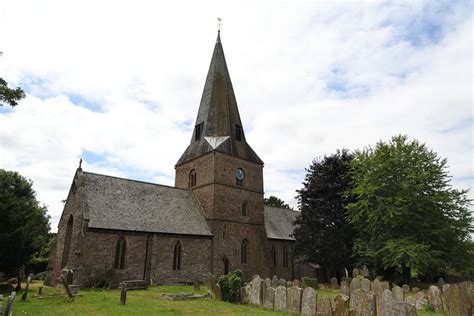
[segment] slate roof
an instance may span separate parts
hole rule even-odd
[[[287,209],[269,206],[265,206],[264,210],[265,220],[265,225],[267,236],[267,238],[271,239],[290,240],[296,240],[292,237],[290,237],[293,231],[294,227],[293,222],[299,212]]]
[[[245,140],[245,135],[238,110],[237,103],[227,66],[220,38],[220,34],[218,34],[202,96],[195,125],[202,124],[201,137],[199,140],[195,140],[194,130],[190,144],[178,161],[176,165],[178,165],[212,151],[216,150],[254,162],[263,165],[263,162]],[[242,137],[241,141],[236,141],[236,125],[242,127]]]
[[[86,172],[79,173],[80,188],[84,191],[86,202],[85,218],[89,220],[89,227],[94,228],[161,233],[183,234],[212,236],[199,204],[192,191],[165,186],[103,175]]]

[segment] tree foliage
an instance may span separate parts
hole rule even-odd
[[[392,138],[388,143],[380,142],[373,148],[356,151],[354,159],[350,163],[350,174],[354,184],[351,192],[357,199],[348,205],[348,216],[357,233],[353,251],[359,258],[359,264],[365,264],[386,274],[396,272],[402,273],[413,269],[422,274],[434,274],[451,269],[462,269],[472,260],[468,257],[467,244],[472,228],[472,218],[468,208],[470,201],[466,195],[466,191],[460,191],[452,188],[447,170],[447,161],[415,140],[411,141],[405,136],[400,135]]]
[[[0,246],[1,252],[0,271],[10,273],[28,262],[36,252],[43,250],[49,241],[49,218],[46,207],[40,205],[36,199],[34,190],[32,188],[32,183],[17,173],[0,169]]]
[[[19,100],[23,99],[26,96],[23,90],[20,88],[13,89],[8,87],[7,82],[2,78],[0,78],[0,106],[1,106],[5,103],[13,107],[17,105]]]
[[[348,193],[352,181],[347,177],[347,164],[353,157],[345,149],[330,156],[326,156],[322,159],[313,161],[309,168],[302,189],[297,191],[297,198],[301,212],[296,219],[293,235],[296,239],[295,250],[298,255],[306,260],[318,263],[328,271],[336,272],[352,266],[352,246],[353,232],[346,217],[346,206],[354,200]]]
[[[290,209],[290,206],[287,204],[282,200],[277,197],[272,195],[268,198],[265,198],[264,201],[265,205],[266,205],[283,208]]]

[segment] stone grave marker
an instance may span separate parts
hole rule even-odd
[[[297,279],[294,279],[292,282],[292,287],[301,287],[301,281]]]
[[[332,277],[330,280],[330,284],[332,288],[339,288],[339,286],[338,279],[336,277]]]
[[[295,286],[292,287],[287,289],[287,310],[292,312],[299,313],[301,312],[302,288]]]
[[[215,285],[215,296],[216,300],[221,301],[222,299],[222,293],[220,285],[217,282]]]
[[[392,307],[392,314],[390,315],[403,316],[415,316],[417,315],[415,306],[410,304],[406,302],[395,302]]]
[[[402,288],[398,286],[394,286],[392,289],[392,293],[395,301],[398,302],[403,302],[404,300],[404,292]]]
[[[123,305],[127,304],[126,303],[127,293],[127,289],[125,285],[124,285],[122,286],[121,287],[120,303]]]
[[[28,275],[27,280],[27,282],[25,290],[21,298],[21,301],[26,301],[28,292],[29,290],[30,283],[31,281],[31,277],[32,279],[31,275]]]
[[[438,311],[442,309],[442,305],[441,292],[439,288],[435,285],[431,285],[428,290],[427,293],[427,300],[429,305],[436,311]]]
[[[306,287],[303,291],[301,303],[301,311],[302,315],[309,316],[311,316],[316,315],[317,297],[317,293],[315,289],[311,287]]]
[[[458,284],[458,285],[461,291],[461,292],[465,293],[467,299],[470,307],[472,310],[472,314],[474,314],[474,282],[470,281],[466,281],[464,282]]]
[[[327,297],[317,298],[317,315],[320,316],[332,316],[332,309],[331,300]]]
[[[470,316],[470,305],[469,299],[466,293],[462,292],[460,287],[456,284],[451,284],[446,293],[445,297],[447,313],[450,316]]]
[[[438,280],[438,285],[441,289],[445,283],[446,285],[446,283],[444,279],[445,278],[440,277]]]
[[[343,280],[342,282],[341,280],[341,285],[340,287],[341,291],[340,290],[341,294],[342,294],[349,297],[350,295],[350,289],[347,283],[347,281]]]
[[[271,281],[271,287],[276,288],[278,285],[278,281],[279,281],[277,276],[275,275],[274,275]]]
[[[197,275],[195,275],[193,282],[193,287],[194,291],[200,291],[199,276]]]
[[[278,286],[282,286],[286,287],[287,283],[285,279],[279,279],[277,287]]]
[[[352,278],[355,278],[362,274],[361,270],[358,268],[353,268],[352,274]]]
[[[353,278],[351,281],[350,286],[350,293],[353,294],[351,293],[357,289],[361,289],[361,280],[357,278]]]
[[[275,289],[271,287],[269,287],[265,289],[264,301],[263,302],[264,307],[271,309],[274,309],[275,297]]]
[[[383,285],[380,281],[380,280],[376,278],[373,282],[372,285],[372,290],[376,297],[376,305],[377,315],[380,315],[381,311],[380,310],[380,300],[381,302],[382,295],[385,289]]]
[[[69,288],[72,295],[75,296],[79,294],[79,285],[71,284],[73,285],[69,285]]]
[[[450,284],[444,284],[441,288],[441,292],[443,293],[447,292],[448,288],[449,290]]]
[[[280,285],[276,288],[275,293],[274,309],[276,310],[285,311],[287,308],[287,291],[286,287]]]
[[[292,287],[292,281],[287,281],[286,284],[287,289],[288,288]]]
[[[64,275],[61,275],[60,277],[64,287],[65,287],[67,293],[70,299],[73,299],[74,297],[71,292],[68,284],[67,283],[65,278]]]
[[[214,291],[214,286],[217,282],[217,280],[215,276],[209,272],[206,275],[206,283],[209,291],[210,289],[213,293]]]
[[[415,298],[415,305],[416,309],[421,309],[425,307],[423,306],[428,304],[428,302],[426,297],[426,293],[420,291],[416,293]]]
[[[266,288],[268,288],[272,287],[272,283],[270,279],[269,278],[265,278],[264,283],[265,281]]]
[[[248,304],[249,302],[249,298],[251,289],[251,285],[247,284],[245,286],[241,287],[240,295],[241,299],[241,303],[244,304]]]
[[[410,286],[406,284],[403,284],[402,287],[403,291],[407,293],[408,292],[410,292]]]
[[[421,291],[420,290],[418,287],[413,287],[412,290],[413,293],[417,293]]]
[[[256,305],[260,305],[262,304],[263,294],[263,288],[262,284],[264,284],[258,275],[254,276],[251,282],[251,288],[249,298],[249,304]]]
[[[366,278],[370,278],[370,273],[368,268],[365,264],[362,268],[362,269],[359,270],[363,277]]]
[[[361,289],[362,289],[367,292],[370,292],[372,290],[371,287],[371,281],[369,279],[363,278],[365,279],[362,279],[360,283],[361,283]]]
[[[13,312],[13,306],[16,294],[16,292],[12,292],[7,301],[6,310],[5,308],[4,316],[11,316]]]
[[[346,316],[348,315],[349,305],[349,297],[342,294],[338,294],[335,298],[334,300],[335,302],[335,307],[334,316]]]
[[[380,315],[392,315],[392,312],[393,306],[395,302],[393,295],[391,291],[387,289],[386,288],[383,292],[380,302]]]

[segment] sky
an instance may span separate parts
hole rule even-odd
[[[379,140],[388,141],[393,135],[404,134],[425,144],[441,157],[447,158],[453,186],[458,189],[470,189],[470,198],[474,197],[473,39],[472,6],[470,1],[365,1],[351,2],[329,1],[88,1],[43,1],[1,0],[0,8],[0,77],[25,90],[27,96],[16,108],[0,107],[0,168],[17,171],[32,181],[39,201],[48,207],[52,230],[56,231],[66,197],[80,158],[84,160],[82,167],[86,171],[174,186],[174,165],[189,144],[217,33],[217,16],[222,18],[221,37],[247,141],[265,163],[264,172],[265,196],[275,195],[297,208],[296,191],[302,187],[307,168],[312,161],[343,148],[353,150],[375,145]]]

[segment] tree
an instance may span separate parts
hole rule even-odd
[[[381,141],[374,147],[355,152],[355,157],[350,164],[354,186],[351,192],[356,196],[356,201],[348,205],[348,215],[357,232],[353,250],[359,258],[359,264],[366,264],[391,278],[394,273],[402,273],[406,280],[413,270],[419,274],[434,275],[452,268],[461,270],[469,261],[466,242],[470,237],[472,230],[472,217],[468,209],[470,202],[466,195],[467,191],[459,191],[451,187],[447,169],[447,161],[438,157],[436,153],[428,149],[425,144],[420,144],[417,140],[409,141],[407,136],[398,135],[394,137],[387,143]]]
[[[2,78],[0,78],[0,106],[1,106],[5,103],[13,107],[17,105],[19,100],[23,99],[26,96],[23,90],[20,88],[13,89],[8,87],[7,82]]]
[[[353,231],[346,217],[346,207],[354,198],[346,193],[351,189],[351,180],[347,177],[348,163],[353,157],[347,150],[343,150],[319,160],[314,160],[307,171],[303,188],[297,191],[298,202],[301,212],[296,219],[293,235],[296,239],[295,248],[296,253],[307,261],[311,261],[320,264],[329,273],[341,273],[344,267],[350,269],[353,263],[352,250]]]
[[[28,262],[36,252],[41,250],[46,246],[49,241],[49,218],[46,207],[40,206],[35,196],[36,195],[32,187],[32,182],[22,177],[19,173],[0,169],[0,245],[2,260],[0,260],[0,271],[10,274]]]
[[[277,197],[272,195],[268,198],[265,198],[264,201],[265,205],[267,205],[282,208],[290,209],[290,206],[287,204],[282,200]]]

